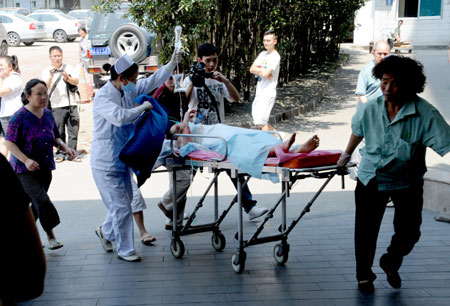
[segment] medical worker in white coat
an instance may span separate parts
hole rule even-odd
[[[91,166],[94,180],[104,203],[108,210],[105,221],[95,231],[100,240],[105,251],[112,252],[112,241],[116,241],[118,258],[130,262],[137,261],[141,259],[136,253],[134,245],[134,230],[131,204],[133,197],[133,191],[129,169],[119,158],[119,153],[125,145],[132,127],[133,121],[137,119],[142,112],[152,109],[151,103],[145,102],[139,106],[135,106],[134,99],[141,94],[147,94],[164,83],[170,76],[181,56],[174,51],[171,61],[147,78],[137,80],[138,74],[138,67],[127,54],[120,57],[111,68],[111,79],[96,93],[93,106],[94,125],[91,156]]]

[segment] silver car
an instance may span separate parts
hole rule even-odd
[[[5,28],[0,21],[0,56],[2,56],[7,55],[8,51],[7,34]]]
[[[0,8],[0,13],[17,14],[25,15],[29,15],[30,13],[31,12],[27,9],[29,8],[11,7],[2,7],[4,8]]]
[[[44,22],[48,38],[54,38],[56,42],[61,43],[69,41],[70,42],[75,40],[78,36],[78,29],[81,24],[78,19],[68,15],[59,13],[51,12],[44,13],[34,13],[27,16],[37,21]]]
[[[0,19],[5,28],[7,34],[8,42],[9,46],[18,47],[22,41],[26,46],[32,45],[36,41],[44,39],[48,36],[45,30],[45,25],[42,23],[23,15],[17,14],[0,14]]]

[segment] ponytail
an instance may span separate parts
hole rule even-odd
[[[3,55],[5,56],[0,56],[0,59],[5,59],[5,60],[10,68],[11,67],[12,70],[18,73],[20,73],[20,67],[19,69],[18,59],[16,55],[9,56],[7,55]]]

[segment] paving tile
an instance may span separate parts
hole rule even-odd
[[[150,297],[141,296],[143,297],[133,297],[105,298],[100,298],[97,305],[99,306],[114,305],[120,306],[131,305],[162,305],[163,301],[162,297],[154,297],[148,298]]]
[[[97,304],[97,299],[80,299],[72,300],[67,299],[63,300],[51,301],[33,302],[31,306],[96,306]]]
[[[450,290],[448,286],[447,287],[435,288],[429,288],[425,289],[425,291],[434,297],[445,297],[450,298]]]
[[[106,290],[102,289],[104,290],[94,291],[81,291],[77,290],[75,291],[71,291],[68,296],[69,299],[82,299],[95,298],[116,297],[122,297],[129,296],[130,289],[120,289]]]
[[[228,295],[226,294],[190,294],[188,295],[180,295],[164,296],[163,299],[164,304],[169,303],[167,304],[174,303],[178,303],[182,304],[187,303],[211,303],[228,301]]]

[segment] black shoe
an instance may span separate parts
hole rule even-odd
[[[374,293],[375,290],[374,285],[372,281],[367,280],[367,281],[358,282],[358,287],[361,292],[366,293]]]
[[[379,264],[382,269],[386,274],[387,276],[387,280],[391,287],[397,289],[401,288],[401,279],[398,272],[396,271],[390,271],[389,268],[388,258],[388,254],[386,253],[381,256]]]
[[[160,201],[157,205],[160,210],[162,211],[165,216],[171,220],[173,219],[173,214],[171,211],[169,212]]]
[[[173,224],[171,221],[170,223],[166,223],[165,226],[165,230],[169,230],[172,231],[173,229]],[[176,229],[179,231],[182,231],[180,230],[184,227],[183,226],[182,224],[179,224]]]

